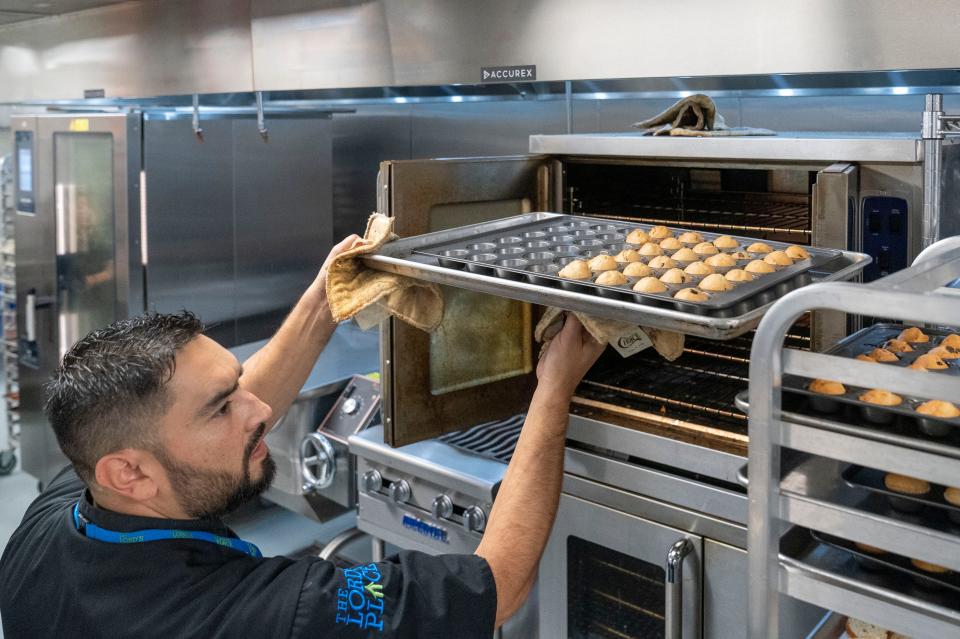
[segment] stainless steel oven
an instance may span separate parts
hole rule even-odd
[[[735,395],[747,387],[751,332],[726,341],[687,337],[682,357],[668,363],[650,349],[625,359],[610,350],[587,374],[572,403],[561,510],[540,570],[540,637],[745,637],[747,491],[738,481],[748,451],[747,418],[734,407]],[[861,249],[872,254],[881,271],[894,270],[918,252],[921,232],[922,154],[917,136],[781,136],[769,139],[655,139],[624,135],[531,136],[531,156],[384,162],[378,182],[378,210],[394,216],[398,235],[405,237],[532,211],[552,211],[758,237],[823,247]],[[524,411],[533,386],[536,350],[529,337],[540,309],[522,302],[449,288],[445,320],[436,334],[426,335],[395,321],[384,325],[381,335],[385,442],[397,447]],[[849,330],[846,316],[817,313],[803,316],[790,332],[788,344],[800,348],[830,344]],[[785,603],[783,636],[807,636],[820,613],[814,609]],[[433,526],[450,524],[442,515],[428,518]]]

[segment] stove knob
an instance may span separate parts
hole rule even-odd
[[[470,506],[465,509],[463,513],[463,527],[470,532],[480,532],[484,530],[486,523],[486,514],[479,506]]]
[[[409,483],[405,480],[401,479],[395,481],[390,484],[389,491],[390,498],[397,504],[407,502],[411,496],[411,491]]]
[[[453,504],[450,497],[445,494],[440,494],[432,501],[431,511],[434,518],[439,520],[448,518],[452,515],[453,509]]]
[[[352,397],[346,399],[343,403],[341,407],[342,412],[347,415],[351,415],[355,414],[358,410],[359,406],[359,401]]]
[[[366,492],[371,493],[376,492],[382,487],[382,477],[378,470],[369,470],[362,475],[361,482],[362,489]]]

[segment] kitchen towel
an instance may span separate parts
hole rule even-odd
[[[327,297],[333,319],[338,322],[354,318],[363,331],[378,324],[391,315],[422,330],[432,332],[442,321],[444,305],[441,290],[436,284],[423,282],[396,274],[371,269],[363,263],[361,256],[375,252],[386,243],[396,238],[393,232],[394,219],[375,212],[370,216],[363,238],[358,238],[351,247],[336,257],[329,268],[327,279]]]
[[[644,130],[645,135],[663,135],[697,137],[754,136],[764,136],[777,135],[774,131],[760,128],[744,127],[727,127],[713,100],[704,94],[696,94],[684,98],[653,118],[634,123],[633,127]]]
[[[624,354],[622,346],[628,349],[637,342],[635,335],[639,328],[649,339],[656,351],[668,361],[673,361],[682,354],[685,338],[683,334],[654,328],[641,327],[625,322],[600,318],[580,313],[573,313],[583,326],[599,342],[609,344]],[[544,313],[535,329],[535,339],[544,346],[560,331],[563,315],[566,311],[551,306]],[[627,337],[631,344],[620,344],[622,337]]]

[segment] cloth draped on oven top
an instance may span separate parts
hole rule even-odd
[[[777,135],[773,130],[749,127],[728,127],[719,113],[713,100],[704,94],[696,94],[681,99],[661,113],[653,117],[633,124],[634,128],[642,129],[644,134],[656,136],[662,135],[696,137],[766,136]]]

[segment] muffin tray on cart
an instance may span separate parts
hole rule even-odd
[[[903,402],[895,406],[876,405],[859,399],[860,394],[870,389],[846,385],[846,393],[839,395],[828,395],[814,392],[808,389],[809,379],[788,375],[783,379],[784,391],[805,396],[816,411],[826,414],[839,413],[850,407],[859,411],[863,419],[874,424],[885,425],[893,424],[899,416],[900,421],[909,425],[914,425],[927,435],[934,437],[946,437],[960,433],[960,418],[945,418],[917,413],[915,408],[929,399],[948,400],[952,398],[925,398],[903,397]],[[885,342],[898,336],[906,326],[884,323],[879,323],[865,328],[845,338],[828,350],[826,354],[850,358],[882,347]],[[907,367],[918,357],[939,345],[950,331],[923,328],[931,340],[927,343],[910,343],[915,352],[897,353],[899,362],[878,363],[877,366],[888,366]],[[928,370],[926,374],[960,375],[960,359],[945,360],[949,368],[938,370]]]
[[[929,485],[931,489],[927,494],[919,495],[913,495],[894,491],[887,488],[884,482],[885,472],[874,469],[856,465],[851,465],[842,472],[842,477],[847,484],[856,488],[860,488],[885,497],[894,510],[914,514],[934,509],[945,514],[956,525],[960,526],[960,506],[952,504],[944,498],[945,487],[934,484]]]
[[[731,291],[711,293],[707,302],[683,302],[672,297],[680,288],[696,287],[701,278],[691,277],[691,281],[661,294],[632,291],[636,277],[623,286],[602,286],[590,280],[573,280],[560,277],[557,272],[572,259],[588,260],[600,254],[615,255],[625,248],[640,248],[626,243],[626,237],[634,228],[649,232],[652,225],[553,213],[538,212],[395,240],[363,259],[369,267],[419,279],[623,321],[717,339],[729,339],[755,328],[768,306],[791,290],[814,282],[852,279],[871,262],[868,255],[846,251],[805,247],[811,257],[735,286]],[[739,246],[724,251],[743,250],[756,239],[734,236]],[[700,232],[704,242],[715,240],[721,234]],[[773,250],[784,250],[789,244],[766,241]],[[675,238],[689,229],[669,228]],[[744,260],[735,267],[742,268],[748,261]]]

